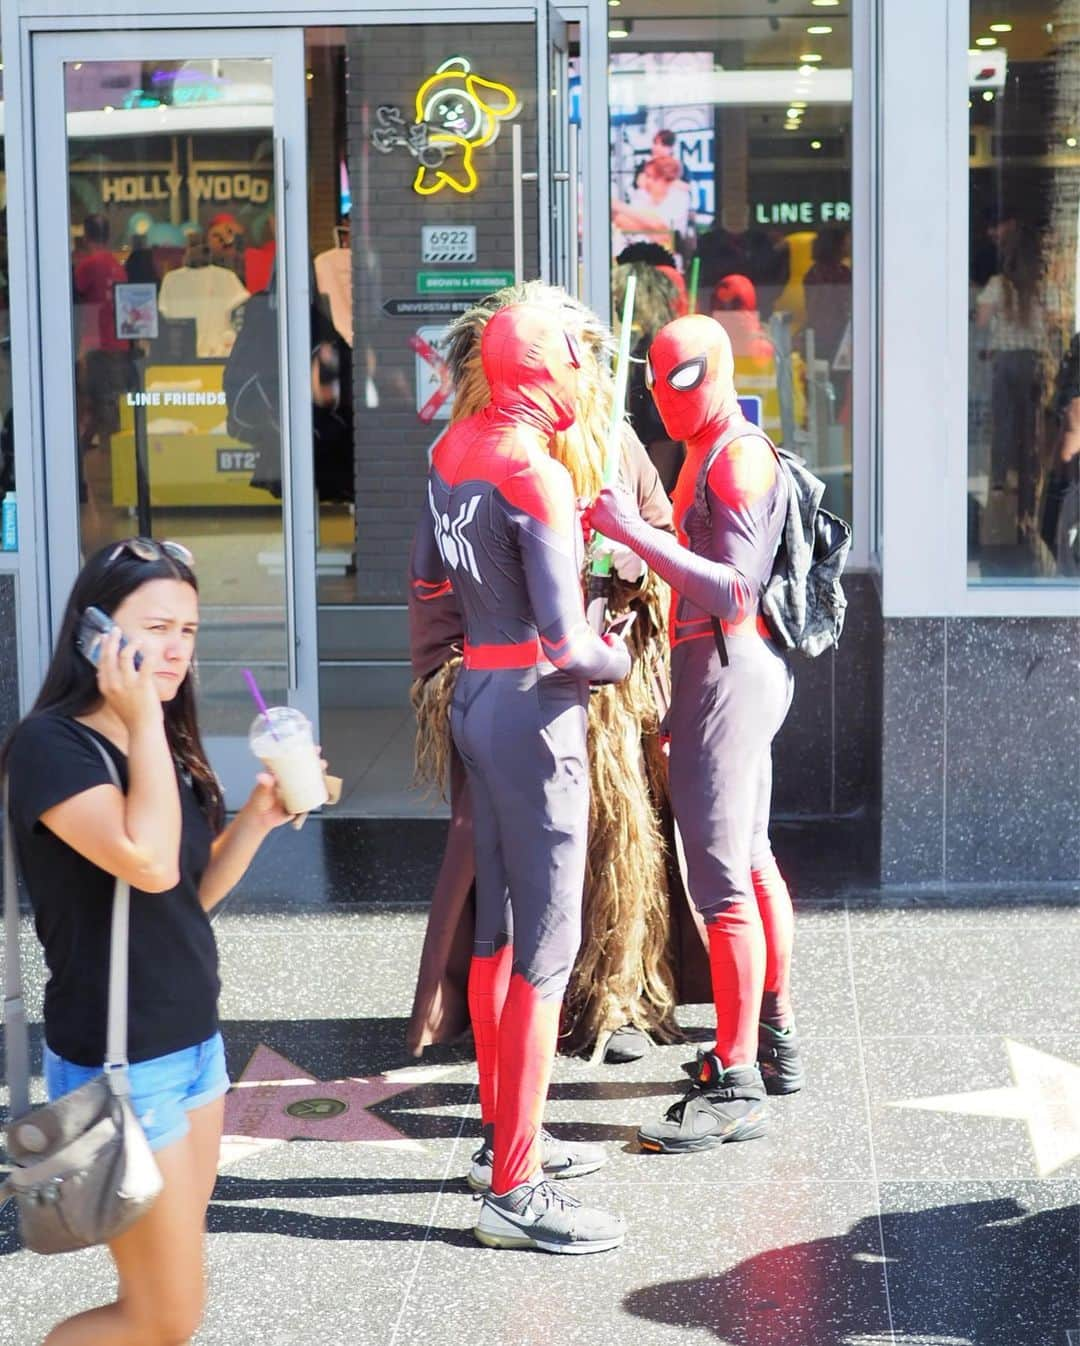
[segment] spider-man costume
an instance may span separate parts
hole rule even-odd
[[[717,1025],[716,1063],[704,1063],[702,1084],[720,1068],[752,1067],[759,1053],[759,1021],[777,1031],[790,1026],[789,980],[793,925],[790,897],[771,850],[768,834],[772,771],[771,743],[786,717],[793,691],[792,675],[758,611],[759,592],[769,577],[781,538],[787,503],[787,483],[769,439],[740,415],[734,386],[732,349],[723,328],[709,317],[694,315],[677,320],[660,330],[649,353],[648,381],[669,435],[687,442],[687,456],[674,495],[679,541],[645,525],[629,499],[606,489],[591,510],[591,523],[605,535],[630,546],[678,592],[671,623],[673,686],[670,759],[671,798],[686,851],[691,894],[707,925]],[[729,664],[723,665],[713,619],[718,619]]]
[[[600,639],[585,621],[580,579],[581,535],[569,472],[547,455],[552,434],[573,424],[578,360],[572,340],[549,309],[523,304],[500,309],[484,330],[480,352],[493,399],[483,411],[452,426],[437,444],[428,481],[428,504],[414,550],[414,592],[421,600],[438,596],[451,584],[464,612],[467,640],[451,713],[452,736],[467,769],[473,803],[477,888],[475,940],[468,994],[477,1052],[482,1122],[495,1125],[491,1193],[501,1195],[532,1177],[539,1167],[537,1140],[554,1054],[562,999],[580,939],[589,804],[585,714],[589,683],[621,680],[630,670],[629,654],[621,641]]]

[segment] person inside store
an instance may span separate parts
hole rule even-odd
[[[120,398],[134,384],[129,341],[118,338],[115,320],[115,286],[126,281],[128,275],[109,247],[110,227],[106,216],[94,212],[84,219],[81,251],[76,255],[73,278],[74,293],[79,316],[79,348],[76,383],[80,482],[80,499],[88,498],[82,462],[89,449],[107,447],[109,438],[118,431]]]
[[[674,496],[678,541],[645,523],[627,493],[605,486],[590,511],[588,524],[639,554],[679,594],[672,625],[671,797],[686,856],[691,897],[706,923],[717,1024],[715,1047],[699,1055],[692,1089],[658,1120],[640,1127],[639,1142],[645,1151],[685,1154],[765,1134],[769,1121],[765,1092],[794,1093],[803,1084],[789,987],[793,928],[792,901],[772,853],[768,833],[772,772],[771,745],[787,714],[793,693],[792,672],[759,613],[759,595],[772,570],[786,518],[788,485],[770,440],[742,417],[738,406],[730,341],[720,324],[703,315],[689,315],[660,330],[649,353],[648,380],[668,433],[686,441],[687,455]]]
[[[580,366],[579,348],[557,311],[534,303],[505,306],[488,321],[481,338],[481,358],[492,400],[479,412],[456,422],[435,445],[414,553],[414,586],[421,600],[435,599],[452,584],[465,617],[464,659],[450,712],[453,741],[465,765],[472,800],[477,914],[468,995],[477,1054],[486,1172],[473,1172],[474,1187],[486,1189],[474,1234],[486,1246],[570,1253],[600,1252],[620,1246],[626,1234],[622,1218],[582,1205],[552,1182],[544,1169],[541,1123],[555,1052],[562,1001],[580,940],[589,804],[586,734],[589,685],[623,681],[631,670],[630,652],[619,634],[598,635],[586,621],[581,584],[582,539],[571,475],[551,454],[554,437],[574,425]]]
[[[260,773],[246,802],[226,826],[221,788],[203,750],[196,714],[193,667],[199,616],[198,587],[191,553],[178,543],[132,538],[105,546],[90,557],[74,583],[45,680],[31,711],[15,728],[3,751],[17,853],[49,972],[44,999],[44,1074],[50,1100],[66,1095],[100,1073],[105,1059],[110,929],[114,884],[120,878],[131,884],[128,1050],[132,1101],[165,1183],[149,1212],[109,1245],[119,1278],[118,1300],[63,1321],[46,1337],[46,1346],[127,1346],[186,1342],[198,1328],[204,1304],[204,1220],[216,1173],[228,1076],[218,1020],[218,958],[208,913],[239,883],[269,832],[288,821],[272,776]],[[95,648],[96,666],[76,647],[80,619],[91,605],[113,618],[114,628]],[[113,760],[123,789],[114,786],[101,750]]]
[[[1043,267],[1043,253],[1037,233],[1030,226],[1018,225],[1000,233],[1000,269],[977,295],[975,326],[987,331],[992,362],[990,482],[987,507],[992,516],[990,527],[1000,527],[1002,513],[1008,515],[1008,543],[1025,542],[1034,533],[1039,454],[1039,423],[1044,387],[1042,379],[1043,356],[1050,343],[1050,322],[1039,293]],[[1015,481],[1015,508],[1011,504],[1011,490]]]
[[[635,660],[629,679],[593,692],[588,702],[591,813],[583,907],[583,937],[564,1000],[560,1048],[618,1065],[646,1054],[651,1039],[666,1043],[676,1037],[675,1004],[709,999],[703,931],[698,929],[674,855],[666,765],[658,728],[670,702],[666,634],[671,591],[624,548],[616,557],[608,610],[615,616],[634,614],[628,638]],[[465,622],[454,590],[421,598],[409,583],[409,622],[417,729],[417,778],[450,799],[451,816],[444,856],[432,896],[407,1039],[408,1048],[418,1056],[429,1044],[453,1041],[469,1028],[467,989],[475,910],[472,806],[463,764],[450,736],[449,709],[461,667]],[[491,401],[481,355],[481,334],[496,311],[520,302],[543,304],[560,316],[577,342],[580,358],[575,424],[556,436],[552,451],[572,476],[576,497],[592,499],[602,480],[615,390],[610,364],[612,333],[589,309],[558,287],[532,281],[496,292],[455,321],[446,347],[454,388],[453,421],[475,414]],[[671,504],[642,445],[625,422],[622,429],[620,476],[649,523],[673,533]],[[545,1168],[581,1167],[583,1147],[543,1134]]]
[[[1072,577],[1080,576],[1080,333],[1073,336],[1059,367],[1051,408],[1056,433],[1052,437],[1051,461],[1045,475],[1042,492],[1039,532],[1058,574]]]

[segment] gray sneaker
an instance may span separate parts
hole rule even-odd
[[[622,1218],[583,1204],[540,1175],[536,1181],[521,1184],[502,1196],[485,1195],[474,1234],[479,1242],[487,1247],[533,1249],[559,1254],[584,1254],[612,1250],[623,1243],[626,1230]]]
[[[542,1128],[540,1135],[541,1165],[544,1177],[550,1179],[568,1179],[593,1173],[605,1163],[608,1155],[599,1144],[564,1141]],[[486,1135],[482,1146],[472,1155],[472,1165],[466,1177],[467,1184],[474,1192],[487,1192],[490,1188],[492,1176],[493,1152],[491,1144]]]

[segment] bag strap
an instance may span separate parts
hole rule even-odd
[[[26,1020],[19,947],[19,921],[15,843],[9,805],[10,781],[5,777],[3,784],[4,906],[5,945],[5,1034],[11,1117],[16,1118],[29,1111],[29,1038]],[[118,877],[115,881],[111,925],[105,1071],[115,1094],[126,1097],[130,1088],[127,1073],[128,963],[130,902],[130,884]],[[95,737],[86,733],[102,759],[112,783],[122,791],[119,773],[111,756]]]
[[[742,423],[731,426],[710,450],[703,463],[695,487],[695,495],[703,504],[705,509],[711,513],[708,501],[708,476],[715,461],[728,446],[740,438],[752,436],[762,439],[768,444],[782,470],[783,464],[776,447],[766,433],[745,419]],[[714,642],[722,668],[729,667],[729,657],[721,623],[718,617],[711,613],[710,619]]]

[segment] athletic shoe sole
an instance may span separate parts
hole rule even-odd
[[[567,1180],[593,1173],[603,1166],[605,1160],[576,1165],[559,1171],[543,1169],[543,1176],[549,1180]],[[466,1185],[475,1193],[487,1193],[490,1188],[490,1177],[486,1179],[477,1178],[471,1170],[465,1178]]]
[[[797,1079],[785,1080],[781,1077],[774,1079],[762,1073],[766,1092],[771,1096],[781,1096],[793,1094],[801,1091],[804,1086],[804,1078],[801,1074]]]
[[[650,1153],[677,1154],[693,1153],[716,1148],[724,1144],[751,1140],[764,1136],[768,1129],[768,1114],[755,1116],[751,1115],[739,1121],[727,1132],[720,1134],[709,1134],[683,1140],[655,1138],[638,1133],[638,1141],[642,1150]]]
[[[508,1222],[506,1232],[485,1229],[478,1225],[473,1230],[475,1237],[479,1243],[490,1248],[526,1250],[536,1250],[554,1254],[579,1255],[609,1251],[621,1246],[625,1239],[625,1231],[610,1239],[592,1241],[564,1242],[532,1236]]]

